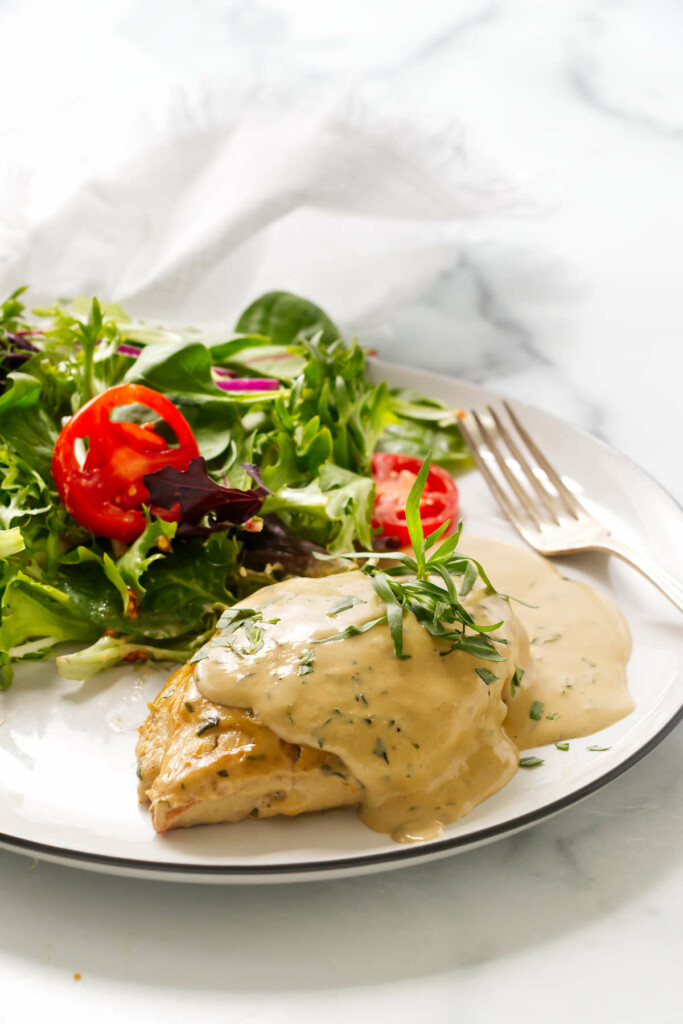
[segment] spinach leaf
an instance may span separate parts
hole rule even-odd
[[[309,338],[321,331],[323,343],[331,343],[340,338],[340,332],[320,307],[305,299],[284,291],[272,291],[255,300],[241,315],[235,329],[246,334],[268,336],[274,345],[287,345],[303,337]]]

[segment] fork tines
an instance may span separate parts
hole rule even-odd
[[[488,406],[484,414],[473,410],[460,423],[463,436],[478,467],[506,515],[519,527],[520,517],[527,517],[537,529],[553,525],[558,527],[563,519],[576,520],[586,512],[540,450],[507,402],[503,402],[507,415],[526,449],[525,453],[494,407]],[[502,479],[491,469],[494,464],[520,504],[515,503],[502,485]],[[475,438],[472,424],[476,424],[476,428],[480,441]]]

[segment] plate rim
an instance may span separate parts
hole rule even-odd
[[[0,846],[18,852],[50,859],[72,867],[94,866],[116,868],[118,873],[168,875],[171,879],[180,876],[219,879],[266,877],[277,880],[276,876],[324,875],[376,867],[387,863],[403,866],[408,862],[441,856],[465,847],[474,847],[529,827],[564,810],[601,789],[629,770],[656,747],[683,719],[683,704],[661,729],[628,758],[580,789],[548,804],[502,823],[471,833],[433,842],[428,845],[417,844],[373,854],[354,855],[350,857],[275,865],[246,865],[185,864],[100,854],[53,846],[0,833]]]
[[[527,828],[568,808],[603,788],[628,771],[664,740],[683,719],[683,700],[679,707],[655,734],[651,736],[628,757],[581,788],[505,822],[462,835],[422,844],[401,846],[381,852],[282,864],[236,864],[230,865],[168,862],[83,851],[44,843],[0,831],[0,848],[77,868],[102,870],[123,875],[173,880],[247,881],[297,879],[363,872],[386,865],[399,867],[423,860],[440,857],[464,848],[472,848]],[[682,515],[683,505],[652,473],[612,444],[571,423],[554,413],[481,384],[403,364],[371,359],[370,367],[390,375],[392,371],[419,372],[421,376],[481,390],[538,411],[601,447],[648,478]]]

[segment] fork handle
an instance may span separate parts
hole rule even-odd
[[[618,541],[611,541],[608,543],[600,546],[599,550],[614,554],[632,566],[653,583],[679,610],[683,612],[683,585],[669,573],[647,556],[634,550]]]

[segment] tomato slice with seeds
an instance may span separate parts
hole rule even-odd
[[[52,473],[60,499],[79,524],[91,530],[97,535],[130,543],[141,534],[145,526],[143,507],[150,495],[142,480],[145,475],[167,466],[185,471],[193,458],[200,456],[196,440],[188,423],[174,404],[158,392],[139,384],[124,384],[109,389],[88,402],[72,416],[59,435],[52,458]],[[156,429],[156,424],[111,420],[114,409],[132,405],[142,405],[156,413],[175,434],[177,446],[172,446]],[[176,519],[173,510],[151,508],[153,512],[168,520]]]
[[[374,453],[372,460],[372,471],[376,492],[372,523],[373,527],[380,527],[383,535],[396,537],[403,545],[410,545],[410,539],[406,521],[405,508],[409,493],[422,466],[422,460],[412,456],[389,453]],[[452,477],[442,468],[431,465],[420,502],[420,515],[425,536],[431,533],[447,520],[451,522],[448,532],[455,530],[458,524],[458,489]]]

